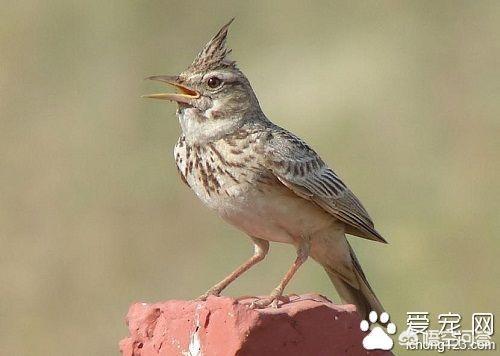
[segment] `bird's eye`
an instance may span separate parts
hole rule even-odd
[[[220,78],[216,77],[212,77],[208,79],[207,84],[210,88],[214,89],[218,87],[222,84],[222,80]]]

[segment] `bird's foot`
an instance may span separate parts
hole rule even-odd
[[[274,297],[270,296],[271,297],[267,297],[256,300],[251,303],[250,306],[251,309],[262,309],[266,308],[270,306],[274,308],[278,308],[278,297]]]
[[[220,296],[221,291],[219,288],[213,287],[208,290],[208,291],[197,298],[194,300],[199,301],[206,301],[206,299],[210,296],[216,296],[216,297]]]
[[[290,300],[288,296],[283,296],[281,291],[277,290],[274,290],[268,297],[258,298],[255,300],[251,302],[250,307],[252,309],[263,309],[269,307],[276,308],[280,307],[279,306],[280,301],[283,304],[289,302]]]

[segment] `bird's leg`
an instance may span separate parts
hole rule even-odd
[[[304,239],[302,240],[297,248],[297,256],[294,262],[281,281],[277,287],[273,290],[269,296],[252,302],[250,307],[256,309],[265,308],[270,305],[276,308],[278,307],[278,302],[283,293],[286,286],[299,268],[307,259],[309,255],[310,246],[310,242]]]
[[[197,298],[197,300],[206,300],[209,295],[219,296],[222,290],[224,289],[231,283],[241,275],[248,270],[253,266],[264,259],[267,254],[269,250],[269,242],[265,240],[258,238],[251,237],[254,243],[254,252],[253,256],[241,265],[229,275],[211,288],[204,294]]]

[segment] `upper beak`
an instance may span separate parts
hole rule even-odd
[[[157,75],[159,76],[154,76],[148,77],[145,79],[164,82],[173,86],[180,90],[180,93],[160,93],[156,94],[144,95],[141,97],[148,98],[167,100],[176,101],[176,102],[189,104],[192,99],[196,99],[200,97],[200,95],[197,91],[186,86],[178,82],[178,76]]]

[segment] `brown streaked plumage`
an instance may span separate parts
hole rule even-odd
[[[181,178],[207,206],[214,210],[225,220],[250,236],[254,244],[255,251],[252,257],[200,298],[204,299],[209,295],[219,295],[222,290],[243,273],[265,257],[269,248],[269,241],[288,243],[296,247],[297,258],[285,276],[269,297],[254,301],[253,307],[265,307],[271,304],[276,305],[286,285],[303,262],[310,256],[323,266],[344,301],[355,304],[363,316],[371,310],[382,311],[382,307],[369,284],[353,251],[345,237],[346,233],[380,242],[386,242],[375,229],[372,220],[360,202],[344,183],[304,141],[268,120],[264,114],[246,76],[237,68],[236,63],[226,58],[230,51],[225,47],[230,20],[205,46],[190,66],[178,76],[154,76],[149,79],[165,82],[176,87],[180,93],[153,94],[146,97],[175,101],[178,105],[177,115],[183,132],[174,149],[174,157]]]

